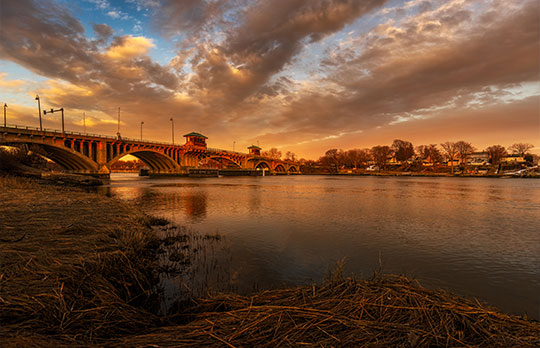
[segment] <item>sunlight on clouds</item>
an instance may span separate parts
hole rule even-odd
[[[142,36],[138,37],[134,37],[130,35],[124,37],[120,45],[113,46],[106,52],[106,56],[112,59],[128,59],[146,54],[151,48],[155,47],[153,40]]]
[[[70,83],[53,80],[49,80],[46,84],[50,87],[45,90],[45,95],[49,96],[49,99],[55,99],[55,97],[68,95],[83,96],[90,96],[94,95],[94,91],[85,86],[78,86]]]
[[[19,87],[25,84],[25,82],[21,80],[6,80],[7,74],[8,73],[0,72],[0,88],[12,88]]]

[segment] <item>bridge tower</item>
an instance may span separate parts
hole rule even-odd
[[[258,146],[252,145],[248,147],[249,153],[250,155],[259,156],[261,155],[261,148]]]
[[[197,167],[200,159],[206,154],[207,150],[207,146],[206,141],[207,137],[199,133],[195,132],[190,132],[192,133],[185,134],[186,142],[182,147],[184,152],[183,165],[189,167]]]

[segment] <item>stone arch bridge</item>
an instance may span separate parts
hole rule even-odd
[[[0,145],[28,145],[35,149],[39,148],[39,153],[63,167],[67,172],[97,176],[108,177],[111,171],[111,166],[122,157],[129,154],[141,160],[153,174],[188,174],[190,170],[205,168],[213,169],[246,170],[259,171],[271,174],[294,174],[299,173],[299,164],[291,161],[277,160],[262,156],[259,147],[255,146],[249,147],[249,153],[243,153],[211,148],[207,148],[205,135],[197,133],[190,133],[185,135],[186,143],[182,145],[155,142],[125,138],[49,130],[42,131],[30,127],[14,126],[0,127]]]

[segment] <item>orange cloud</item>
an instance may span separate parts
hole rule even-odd
[[[120,60],[132,59],[132,58],[144,55],[146,55],[151,48],[155,47],[153,40],[141,36],[139,37],[135,37],[128,35],[120,38],[115,41],[109,48],[105,54],[108,58]]]

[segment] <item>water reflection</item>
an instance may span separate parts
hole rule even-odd
[[[112,181],[110,189],[111,194],[137,203],[150,213],[170,218],[180,225],[185,225],[202,235],[219,233],[229,246],[216,254],[230,289],[246,293],[256,289],[266,289],[321,280],[328,268],[344,257],[348,258],[346,272],[367,276],[379,267],[379,252],[382,256],[384,272],[406,274],[418,278],[426,285],[446,288],[464,295],[474,296],[514,313],[525,313],[538,319],[540,306],[540,236],[537,232],[540,213],[540,182],[536,180],[511,180],[456,178],[401,178],[292,176],[288,177],[140,180],[135,177]]]
[[[188,217],[194,222],[201,221],[206,217],[207,203],[207,194],[203,191],[199,191],[183,195],[180,195],[180,207],[187,217]]]

